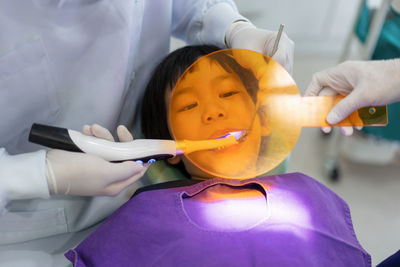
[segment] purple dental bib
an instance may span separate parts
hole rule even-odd
[[[66,257],[76,266],[280,266],[371,266],[370,256],[358,243],[352,225],[349,208],[345,202],[328,188],[311,178],[301,173],[293,173],[243,180],[213,179],[189,186],[141,192],[114,213],[98,228],[78,246],[66,253]]]

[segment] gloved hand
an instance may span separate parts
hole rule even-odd
[[[53,149],[47,152],[46,161],[46,174],[51,194],[60,194],[86,196],[104,195],[111,196],[117,195],[124,189],[142,177],[147,169],[147,166],[131,161],[127,161],[120,163],[111,163],[99,157],[83,153],[71,152]],[[89,126],[85,125],[83,129],[83,134],[91,135],[111,141],[115,141],[108,130],[98,125]],[[132,141],[133,137],[124,126],[119,126],[116,131],[121,142]]]
[[[115,141],[113,136],[112,135],[109,131],[109,130],[97,124],[93,124],[92,126],[86,125],[84,125],[82,130],[83,134],[90,136],[92,136],[110,141],[114,142]],[[120,124],[117,128],[117,134],[120,142],[129,142],[134,140],[133,136],[132,135],[126,127]]]
[[[241,21],[239,21],[232,24],[227,31],[225,37],[226,43],[228,48],[237,48],[253,50],[269,56],[271,55],[278,31],[272,31],[256,28],[252,23]],[[272,58],[279,63],[291,74],[293,70],[294,48],[294,42],[283,32],[281,36],[277,51]]]
[[[386,105],[400,100],[400,58],[393,60],[367,61],[348,61],[326,70],[314,74],[311,82],[305,92],[305,96],[330,95],[348,95],[334,107],[327,115],[327,122],[330,124],[335,124],[343,120],[353,112],[361,107]],[[351,127],[349,129],[342,131],[345,135],[351,135],[353,131]]]

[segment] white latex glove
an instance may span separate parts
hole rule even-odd
[[[327,115],[327,122],[330,124],[335,124],[343,120],[353,112],[361,107],[386,105],[400,100],[400,58],[393,60],[367,61],[348,61],[326,70],[314,74],[311,82],[305,92],[305,96],[330,95],[348,95],[334,107]],[[342,131],[345,135],[351,135],[353,131],[352,127],[345,127]]]
[[[105,195],[110,196],[118,195],[124,189],[142,177],[147,169],[147,166],[131,161],[127,161],[119,163],[111,163],[99,157],[83,153],[71,152],[53,149],[47,153],[46,162],[46,171],[50,192],[53,194],[63,194],[85,196]],[[108,130],[96,124],[91,126],[84,125],[83,130],[83,134],[91,135],[111,141],[115,141]],[[120,125],[117,129],[118,138],[123,142],[132,141],[133,137],[125,127]]]
[[[265,55],[270,56],[272,53],[273,48],[277,35],[278,31],[272,31],[256,28],[252,23],[241,21],[239,21],[232,24],[227,31],[225,37],[227,48],[236,48],[247,49],[259,52]],[[293,70],[294,48],[294,42],[283,32],[281,36],[277,51],[272,58],[279,63],[291,74]]]

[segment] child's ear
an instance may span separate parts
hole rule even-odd
[[[168,158],[167,160],[169,164],[174,165],[178,164],[181,160],[181,156],[174,156],[176,157]]]

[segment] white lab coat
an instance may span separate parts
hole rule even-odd
[[[0,0],[0,199],[8,204],[0,217],[0,244],[20,242],[85,229],[103,219],[128,199],[129,192],[125,192],[116,197],[90,197],[50,196],[45,176],[45,151],[42,147],[28,143],[28,132],[33,122],[44,123],[79,130],[85,124],[97,123],[113,130],[118,123],[127,124],[134,114],[152,69],[169,51],[169,42],[171,34],[192,44],[205,43],[224,46],[224,33],[232,22],[242,18],[231,1],[205,0],[80,0],[57,1],[53,0]]]

